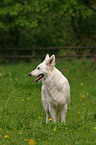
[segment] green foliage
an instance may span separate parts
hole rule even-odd
[[[15,1],[9,0],[1,0],[0,3],[0,33],[2,34],[0,37],[0,41],[1,47],[32,47],[32,45],[41,46],[61,46],[68,45],[67,43],[70,38],[74,35],[79,35],[79,37],[84,34],[84,38],[89,37],[89,36],[94,37],[95,35],[94,31],[95,27],[96,20],[95,17],[96,13],[94,4],[96,4],[94,0],[90,1],[82,0],[76,1],[78,0],[69,0],[71,1],[64,0],[58,1],[60,0],[45,0],[47,1],[42,0],[38,1],[39,0],[31,0],[33,1],[25,0],[18,0],[20,1],[14,0]],[[73,41],[72,43],[79,39],[78,38],[77,36]],[[3,39],[4,43],[2,41]],[[7,39],[6,37],[7,34]],[[18,36],[18,41],[17,39]]]

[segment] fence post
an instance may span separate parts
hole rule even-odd
[[[17,56],[18,56],[18,52],[17,48],[13,48],[13,52],[14,58],[12,60],[13,63],[18,63],[19,61],[19,60]]]

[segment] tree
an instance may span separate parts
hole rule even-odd
[[[94,31],[96,23],[95,15],[96,11],[95,12],[96,7],[94,6],[95,2],[95,0],[69,0],[71,1],[64,0],[58,1],[60,0],[45,0],[47,1],[42,0],[38,1],[39,0],[18,0],[20,1],[14,0],[15,1],[9,0],[1,0],[0,3],[0,34],[1,32],[0,38],[0,42],[1,48],[10,47],[14,48],[25,47],[32,47],[33,45],[40,46],[61,46],[68,45],[68,40],[73,37],[74,38],[73,36],[76,35],[75,39],[72,39],[72,44],[76,41],[81,38],[84,39],[89,36],[94,37],[95,35],[95,31]]]

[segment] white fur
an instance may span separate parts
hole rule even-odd
[[[42,80],[42,100],[44,109],[46,113],[46,123],[48,123],[50,118],[50,113],[51,115],[51,116],[54,121],[54,122],[59,121],[59,112],[61,116],[61,122],[65,122],[66,116],[67,106],[70,100],[70,86],[67,79],[63,76],[63,75],[55,66],[55,57],[53,54],[50,58],[48,54],[47,54],[45,59],[42,63],[38,65],[36,69],[29,74],[32,76],[37,76],[42,73],[44,74],[44,78]],[[38,68],[39,66],[39,70]]]

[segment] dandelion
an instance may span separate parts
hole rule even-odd
[[[24,101],[24,99],[20,100],[23,101]]]
[[[35,145],[36,143],[36,141],[32,139],[30,139],[28,143],[30,145]]]
[[[83,83],[80,84],[83,85]]]
[[[64,134],[67,135],[67,133]]]
[[[37,117],[40,119],[42,117]]]
[[[96,127],[93,127],[93,129],[96,129]]]
[[[9,135],[5,135],[4,138],[10,138]]]
[[[48,120],[51,121],[53,119],[51,118]]]
[[[29,100],[29,96],[27,99]]]
[[[54,130],[55,131],[56,131],[55,127]]]
[[[79,100],[82,101],[82,99]]]
[[[1,111],[2,109],[3,108],[0,109]]]
[[[0,73],[0,76],[2,76],[2,73]]]
[[[26,116],[28,114],[26,111]]]
[[[19,134],[20,135],[24,133],[21,132],[17,134]]]
[[[38,99],[35,100],[38,101]]]
[[[71,107],[67,108],[70,109],[70,108]]]
[[[14,142],[14,140],[11,141]]]
[[[1,70],[3,70],[3,67],[1,67]]]
[[[24,141],[30,141],[28,139],[24,139]]]

